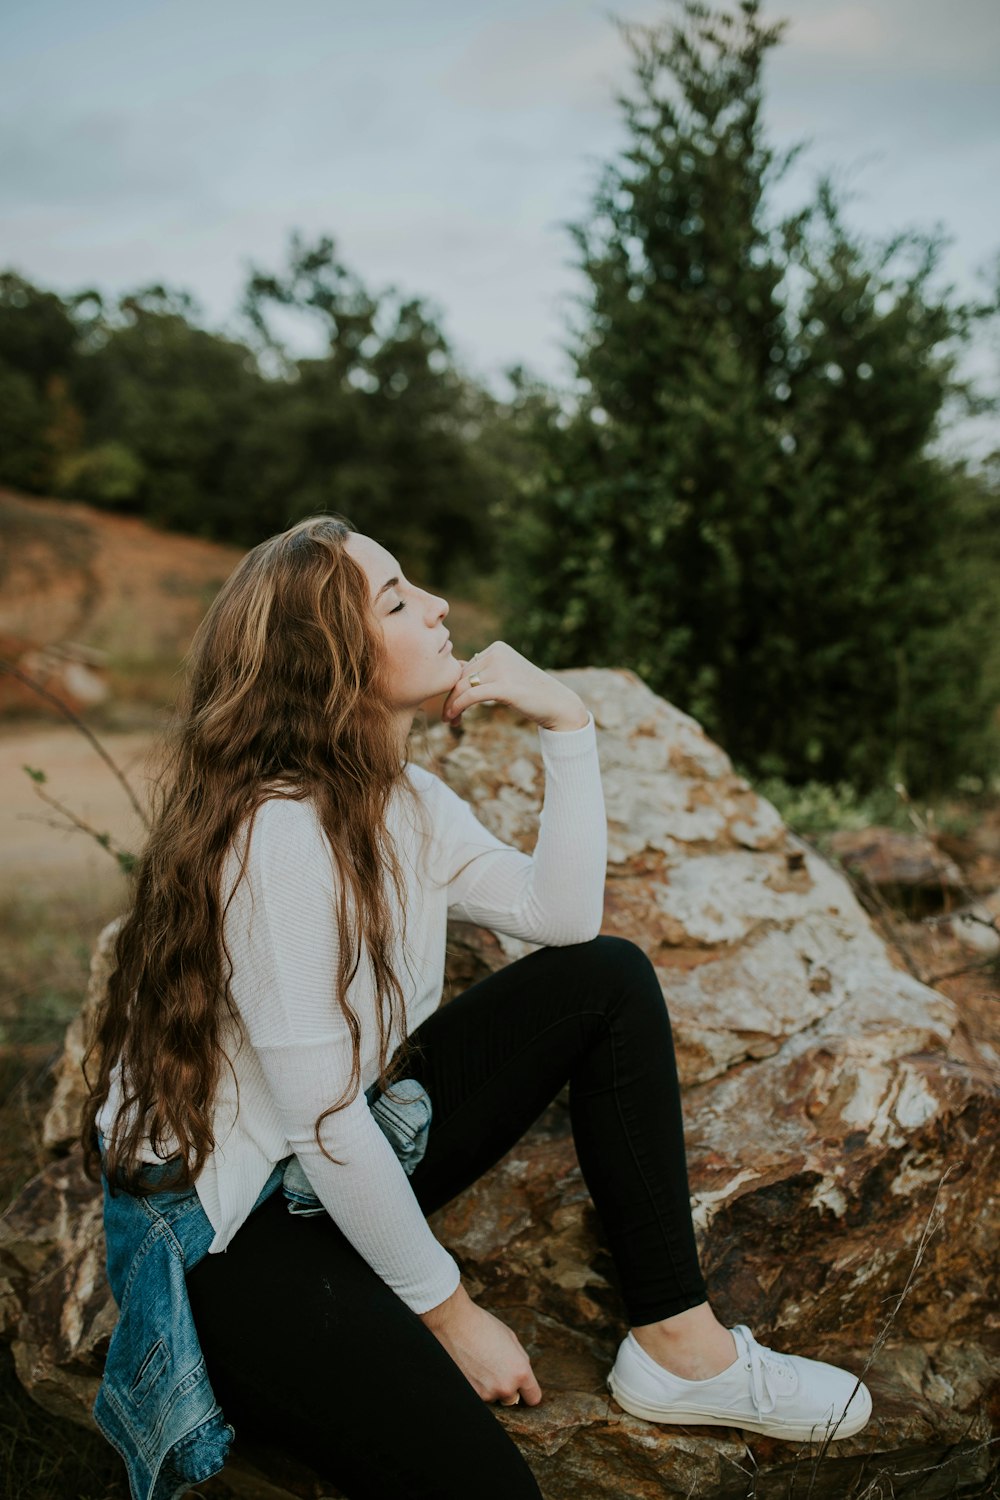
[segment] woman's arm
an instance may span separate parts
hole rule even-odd
[[[541,1391],[527,1355],[515,1334],[501,1321],[474,1302],[460,1284],[446,1301],[422,1315],[422,1320],[432,1331],[484,1400],[499,1400],[506,1404],[515,1404],[522,1395],[527,1405],[539,1404]]]
[[[332,853],[312,810],[307,804],[281,800],[263,803],[255,820],[247,871],[226,916],[225,934],[233,960],[232,992],[250,1041],[258,1056],[285,1134],[318,1198],[355,1248],[412,1309],[420,1314],[451,1296],[460,1281],[456,1261],[432,1234],[401,1164],[373,1118],[362,1090],[348,1106],[329,1116],[321,1129],[324,1146],[342,1165],[329,1160],[316,1143],[314,1127],[318,1116],[342,1094],[351,1075],[352,1045],[349,1027],[336,1001],[335,988],[339,947],[336,880]],[[378,1031],[365,954],[350,993],[368,1046]],[[252,1133],[254,1121],[243,1119],[243,1127]]]
[[[607,855],[607,823],[593,715],[582,706],[587,721],[575,730],[538,729],[545,781],[537,842],[530,856],[501,841],[480,822],[469,805],[441,781],[436,789],[436,833],[444,841],[449,915],[534,943],[559,946],[588,940],[597,935],[602,924]]]

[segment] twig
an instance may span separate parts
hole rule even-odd
[[[957,977],[967,973],[994,968],[998,965],[998,955],[993,955],[987,958],[976,960],[960,967],[932,975],[924,982],[932,986],[941,980]]]
[[[893,914],[893,909],[867,876],[856,876],[842,863],[826,855],[812,839],[786,822],[786,827],[837,875],[846,881],[854,892],[863,890],[877,909],[871,912],[872,917],[882,929],[887,941],[899,952],[911,974],[920,982],[925,982],[919,964],[898,932],[894,924],[883,913]]]
[[[920,920],[920,926],[931,927],[953,922],[958,918],[967,922],[980,924],[1000,934],[1000,919],[981,916],[978,912],[959,908],[954,911],[927,915]]]
[[[925,1466],[921,1468],[895,1472],[894,1477],[908,1477],[938,1471],[961,1458],[966,1458],[976,1453],[984,1451],[1000,1442],[1000,1437],[991,1437],[959,1451],[955,1451],[965,1439],[960,1439],[954,1445],[953,1450],[941,1463]]]
[[[149,829],[149,820],[126,777],[89,727],[64,703],[28,674],[11,662],[0,658],[0,672],[9,673],[50,703],[82,732],[122,785],[145,828]]]
[[[94,827],[80,818],[55,798],[44,792],[36,783],[33,789],[36,795],[70,820],[71,827],[48,818],[34,818],[26,814],[18,814],[18,820],[37,821],[66,832],[79,831],[88,834],[121,865],[133,863],[135,856],[129,851],[120,846],[112,847],[113,842],[111,834],[98,832]]]
[[[876,1336],[860,1375],[836,1423],[828,1430],[821,1443],[820,1449],[812,1461],[810,1480],[806,1500],[812,1496],[819,1467],[827,1452],[836,1432],[846,1416],[847,1410],[861,1386],[865,1376],[884,1346],[901,1307],[912,1285],[929,1243],[938,1226],[935,1221],[941,1192],[946,1181],[955,1169],[954,1165],[948,1165],[939,1179],[927,1218],[919,1238],[913,1261],[903,1287],[882,1327]]]
[[[913,976],[925,984],[921,965],[899,930],[894,909],[871,878],[863,872],[853,878],[845,866],[841,865],[841,870],[856,887],[861,889],[875,909],[872,914],[881,926],[888,941],[897,949]]]
[[[863,879],[865,892],[877,910],[871,913],[880,924],[887,939],[898,951],[912,974],[920,982],[932,987],[940,979],[954,977],[977,969],[990,967],[995,959],[977,960],[970,964],[944,973],[927,977],[893,922],[882,913],[893,915],[893,909],[868,876],[853,877],[846,865],[831,861],[813,841],[784,820],[786,826],[830,867],[840,873],[854,889],[859,889]],[[907,815],[918,832],[930,842],[935,842],[935,832],[926,819],[921,816],[912,802],[906,786],[901,782],[896,782],[893,788],[906,808]],[[977,905],[977,897],[963,878],[960,883],[960,890],[971,907]],[[987,919],[968,914],[1000,934],[1000,919]],[[928,921],[933,922],[950,920],[961,913],[947,913]]]

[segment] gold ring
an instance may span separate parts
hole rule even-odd
[[[473,673],[469,679],[470,686],[477,687],[481,684],[481,679],[478,673]]]

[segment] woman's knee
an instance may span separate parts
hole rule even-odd
[[[613,934],[601,934],[580,947],[579,960],[587,976],[611,1002],[631,1008],[650,1009],[654,1012],[665,1009],[662,988],[651,960],[643,948],[631,939]]]
[[[618,935],[601,933],[584,946],[589,949],[588,963],[598,965],[615,975],[641,986],[648,986],[651,981],[658,987],[654,966],[644,948],[631,939]]]
[[[625,937],[602,933],[594,940],[591,961],[603,977],[603,985],[612,1008],[620,1016],[625,1016],[631,1025],[653,1032],[669,1027],[669,1018],[662,988],[654,966],[646,951],[637,943]]]

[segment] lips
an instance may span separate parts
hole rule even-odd
[[[439,649],[439,655],[446,650],[451,644],[450,637],[447,637],[442,645]]]

